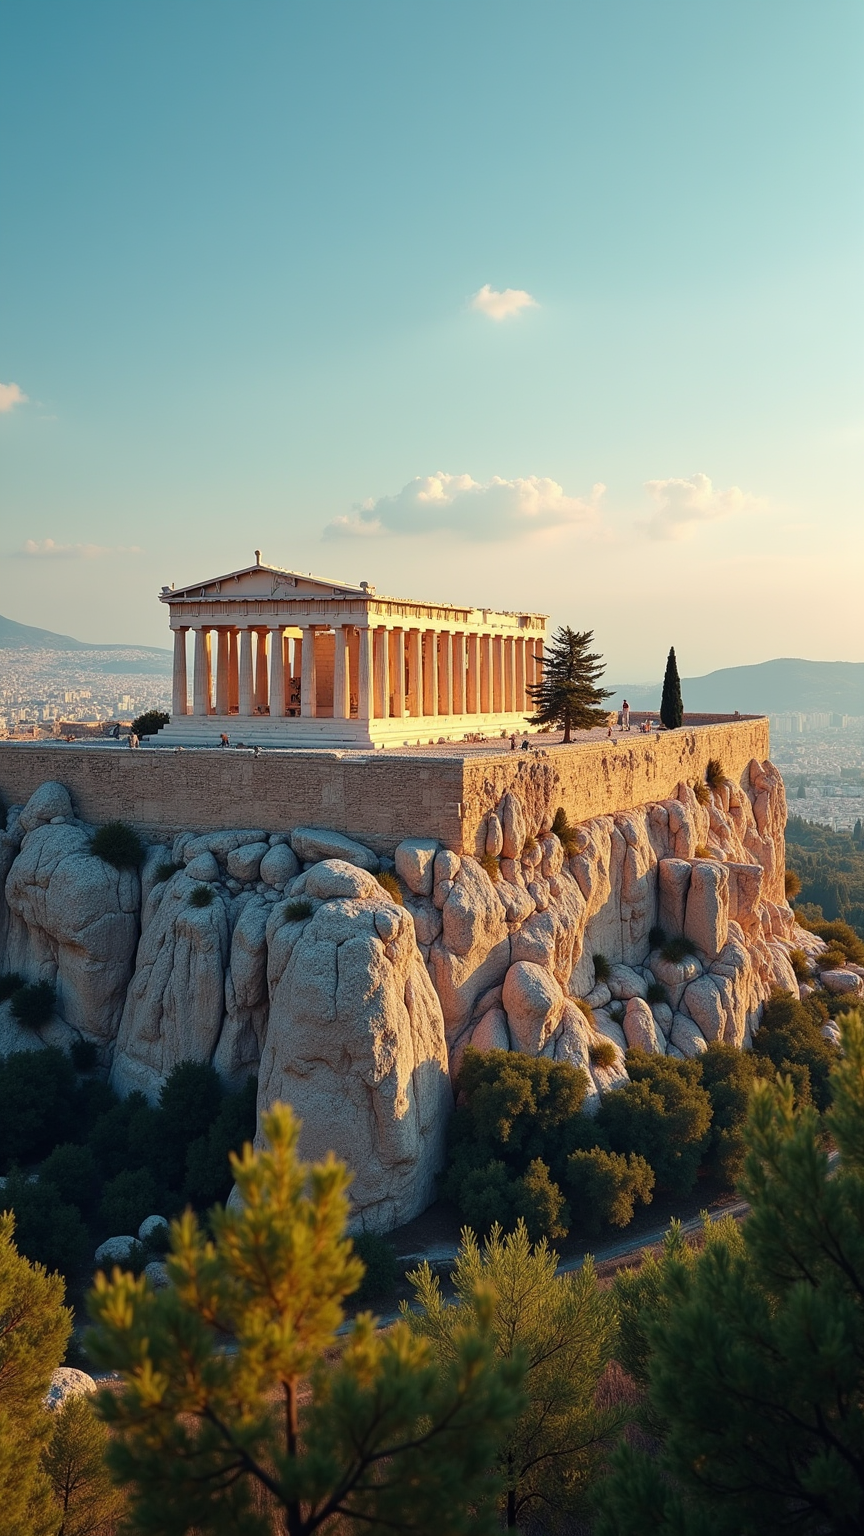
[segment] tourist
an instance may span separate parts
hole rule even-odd
[[[529,742],[527,737],[522,739],[521,750],[526,751],[530,750],[529,746]]]
[[[229,736],[226,732],[222,732],[220,736],[220,741],[221,747],[225,748],[230,746]]]
[[[133,750],[138,748],[140,744],[138,735],[134,731],[130,731],[128,739],[129,748]]]
[[[624,698],[621,713],[621,718],[622,730],[630,731],[630,707],[628,701]]]
[[[510,737],[510,750],[515,752],[516,748],[516,735],[514,731]]]

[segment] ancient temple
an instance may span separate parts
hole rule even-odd
[[[256,550],[255,565],[179,589],[163,587],[159,599],[168,607],[174,640],[172,721],[158,737],[161,744],[218,744],[224,732],[231,742],[286,747],[364,748],[416,744],[524,731],[532,705],[526,689],[539,678],[546,632],[546,615],[502,612],[382,596],[366,581],[357,587],[268,565]],[[191,705],[188,651],[190,631],[193,637]]]

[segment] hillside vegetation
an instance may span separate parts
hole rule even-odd
[[[864,938],[864,837],[859,826],[855,831],[835,831],[790,815],[786,832],[787,868],[793,871],[801,881],[801,890],[795,905],[810,920],[821,916],[830,921],[841,919],[849,924]]]

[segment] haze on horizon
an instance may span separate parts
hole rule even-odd
[[[864,660],[861,608],[864,305],[861,291],[864,14],[854,0],[659,1],[475,0],[409,7],[397,0],[320,0],[319,5],[233,0],[82,0],[73,8],[36,1],[4,10],[0,56],[0,201],[5,219],[0,340],[0,612],[16,620],[103,643],[168,643],[158,589],[244,566],[257,546],[277,565],[376,584],[379,591],[541,611],[595,633],[612,679],[655,680],[672,642],[687,676],[779,656]]]

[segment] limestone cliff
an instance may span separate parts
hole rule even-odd
[[[541,760],[486,808],[473,854],[452,852],[431,839],[405,838],[385,860],[343,834],[304,826],[269,835],[260,829],[179,835],[170,847],[152,845],[140,873],[106,865],[90,851],[93,828],[80,821],[62,784],[47,783],[8,816],[0,847],[6,894],[0,910],[0,969],[56,984],[58,1017],[37,1036],[26,1035],[0,1007],[0,1051],[78,1036],[94,1041],[117,1089],[155,1096],[172,1067],[182,1059],[208,1060],[231,1083],[258,1074],[260,1110],[277,1098],[290,1100],[304,1120],[303,1151],[315,1156],[332,1147],[354,1167],[355,1222],[382,1231],[412,1217],[432,1198],[452,1096],[450,1083],[469,1044],[541,1054],[583,1066],[592,1081],[588,1107],[626,1078],[626,1047],[690,1057],[716,1039],[747,1048],[772,987],[799,988],[788,958],[792,946],[817,954],[822,943],[797,928],[784,896],[785,795],[781,775],[769,764],[753,760],[740,781],[699,795],[684,781],[672,797],[583,822],[558,837],[552,831],[556,793]],[[380,864],[395,871],[405,898],[400,906],[375,877]],[[599,1039],[615,1046],[614,1062],[599,1067],[593,1060]],[[665,951],[675,938],[686,940],[679,959]]]

